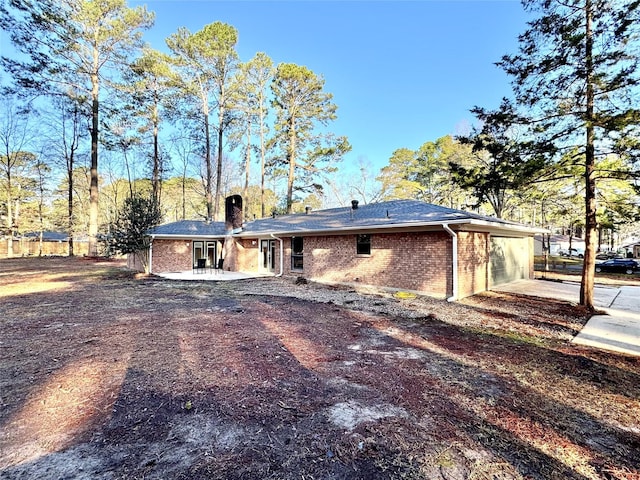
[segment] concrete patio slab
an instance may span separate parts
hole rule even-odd
[[[170,272],[154,274],[160,277],[173,280],[198,281],[227,281],[249,279],[253,278],[270,277],[275,276],[272,274],[265,274],[241,272],[229,271],[209,271],[205,272],[183,271],[181,272]]]

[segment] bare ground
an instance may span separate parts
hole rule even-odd
[[[0,260],[0,479],[395,479],[640,479],[640,360],[569,344],[589,315],[569,303],[503,294],[479,295],[454,304],[423,297],[403,299],[272,278],[233,282],[180,282],[140,276],[124,270],[120,263],[82,259],[18,259]]]

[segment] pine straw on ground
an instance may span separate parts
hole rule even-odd
[[[423,479],[562,479],[640,479],[640,361],[635,358],[574,346],[569,342],[589,317],[586,312],[565,302],[488,292],[454,304],[423,297],[400,299],[381,292],[374,294],[274,278],[231,282],[179,282],[135,275],[113,262],[78,259],[20,259],[0,261],[0,478],[131,479],[290,479]]]

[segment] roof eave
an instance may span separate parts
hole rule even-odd
[[[385,224],[376,224],[352,226],[336,228],[312,229],[282,230],[256,231],[245,231],[235,236],[242,237],[256,237],[274,235],[282,236],[293,235],[301,235],[318,234],[323,235],[336,234],[360,231],[382,231],[394,229],[397,230],[412,230],[427,229],[437,227],[441,228],[444,224],[460,226],[469,225],[482,228],[487,231],[496,230],[509,231],[515,233],[525,233],[531,235],[538,233],[547,233],[547,230],[515,224],[507,224],[496,222],[491,222],[468,218],[448,221],[416,222]]]
[[[494,230],[504,230],[515,233],[525,233],[529,235],[534,235],[538,233],[549,233],[551,232],[547,229],[518,224],[491,222],[475,219],[471,219],[470,224],[476,227],[485,228],[489,231]]]
[[[175,240],[206,239],[223,239],[229,236],[244,238],[251,238],[274,235],[280,236],[311,235],[338,235],[342,233],[351,233],[361,231],[384,231],[395,230],[400,231],[442,228],[443,225],[455,226],[460,230],[465,230],[465,226],[470,230],[477,231],[496,232],[532,235],[539,233],[550,233],[546,229],[517,224],[502,223],[470,218],[445,221],[394,223],[361,225],[312,229],[280,229],[256,231],[246,230],[231,234],[191,234],[187,233],[171,234],[150,234],[151,239],[171,239]]]
[[[149,234],[148,236],[153,239],[180,240],[205,239],[223,239],[229,235],[221,234],[206,235],[202,234],[195,234],[182,233],[178,234]]]
[[[374,224],[342,227],[338,227],[311,229],[275,230],[253,231],[247,230],[235,236],[245,237],[268,236],[272,234],[277,236],[312,234],[337,234],[345,232],[397,229],[401,229],[421,227],[429,227],[442,225],[442,222],[418,222],[414,223]]]

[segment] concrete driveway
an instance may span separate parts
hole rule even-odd
[[[574,343],[636,356],[640,356],[640,286],[628,286],[616,287],[599,285],[594,288],[594,303],[604,314],[593,315],[581,331],[572,341]],[[492,290],[563,300],[575,303],[579,301],[580,284],[572,282],[560,282],[544,280],[521,280],[496,287]]]

